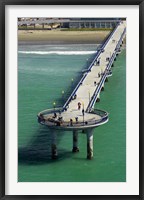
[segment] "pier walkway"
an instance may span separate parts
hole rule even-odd
[[[100,100],[100,93],[104,88],[105,81],[106,81],[108,76],[112,75],[111,67],[112,67],[114,60],[116,60],[116,56],[120,53],[120,48],[123,42],[125,36],[126,30],[126,22],[121,20],[117,25],[106,40],[100,47],[97,51],[96,55],[94,59],[89,66],[87,70],[84,71],[81,79],[72,93],[62,108],[55,108],[48,110],[43,111],[38,114],[38,121],[43,124],[53,129],[58,129],[70,131],[73,131],[74,146],[73,147],[74,151],[78,151],[77,142],[75,145],[75,141],[77,141],[77,130],[86,130],[87,134],[88,142],[89,146],[88,151],[88,158],[91,158],[93,154],[92,151],[92,129],[98,126],[108,122],[108,113],[104,111],[94,109],[95,102]],[[78,104],[80,105],[78,109]]]

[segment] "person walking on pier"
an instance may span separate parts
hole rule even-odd
[[[57,115],[54,111],[54,115],[53,118],[57,118]]]
[[[78,102],[78,110],[82,109],[81,108],[81,104],[82,103]]]
[[[96,61],[96,65],[99,66],[100,64],[100,58]]]
[[[70,126],[73,126],[73,121],[74,120],[70,119]]]

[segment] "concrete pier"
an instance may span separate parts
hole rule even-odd
[[[42,124],[47,126],[52,129],[52,158],[57,158],[56,135],[55,130],[71,131],[73,134],[73,147],[72,152],[79,152],[78,143],[78,131],[85,131],[87,138],[87,158],[92,160],[93,156],[93,129],[108,122],[109,118],[108,116],[108,112],[100,110],[94,108],[95,103],[100,101],[100,92],[104,90],[104,84],[108,81],[108,77],[112,75],[111,67],[113,66],[114,60],[116,60],[116,55],[121,52],[120,50],[120,46],[125,35],[126,31],[126,22],[122,21],[121,23],[118,23],[114,30],[110,34],[106,40],[100,47],[97,51],[95,57],[86,70],[82,72],[82,76],[80,80],[67,100],[62,108],[55,108],[43,111],[38,114],[38,122]],[[70,83],[74,84],[72,78]]]

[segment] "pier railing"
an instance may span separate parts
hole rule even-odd
[[[71,94],[65,103],[63,107],[63,111],[65,110],[69,103],[75,95],[78,89],[86,77],[88,72],[90,71],[92,67],[95,63],[97,59],[102,52],[109,41],[112,35],[113,35],[117,28],[120,22],[119,21],[114,29],[109,35],[106,39],[106,40],[103,44],[98,50],[95,57],[91,63],[90,64],[87,70],[85,70],[85,72],[80,80]]]
[[[115,49],[115,51],[118,51],[122,42],[123,38],[123,36],[124,36],[126,32],[126,28],[125,28],[118,43]]]
[[[118,22],[116,26],[106,39],[100,48],[98,48],[98,52],[95,57],[94,60],[93,60],[88,68],[88,71],[91,70],[91,69],[99,56],[102,52],[102,50],[103,52],[105,47],[109,41],[111,37],[115,32],[119,24]]]
[[[125,28],[121,36],[114,52],[111,57],[107,66],[103,74],[98,86],[95,91],[90,101],[86,110],[86,112],[90,112],[91,109],[95,103],[99,93],[100,93],[102,87],[104,82],[105,82],[106,76],[107,78],[107,73],[110,69],[116,57],[117,52],[120,47],[120,46],[122,42],[123,37],[126,31],[126,28]]]
[[[59,113],[63,111],[61,110],[64,108],[60,107],[58,108],[53,108],[44,110],[39,113],[38,112],[38,116],[43,115],[51,114],[55,112],[55,113]]]
[[[118,27],[120,22],[118,23],[117,23],[116,27],[114,29],[109,35],[105,42],[102,44],[101,49],[104,49],[107,44],[112,36],[114,34]]]
[[[98,95],[100,92],[104,82],[105,82],[106,76],[107,78],[107,73],[112,65],[115,58],[115,53],[113,53],[107,66],[104,72],[103,73],[102,77],[97,87],[96,88],[96,89],[90,101],[86,110],[86,112],[90,112],[91,109],[95,103]]]

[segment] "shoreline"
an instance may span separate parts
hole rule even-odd
[[[42,30],[36,30],[32,31],[26,30],[18,30],[18,44],[21,45],[35,45],[42,44],[49,45],[71,44],[98,44],[102,43],[105,38],[109,35],[110,31],[70,31],[48,30],[40,31]]]
[[[51,42],[45,41],[18,41],[18,45],[77,45],[75,44],[80,45],[100,45],[102,42],[103,41],[99,42],[101,41],[97,42],[92,42],[86,41],[74,42],[60,41],[53,41],[55,42],[49,41]]]

